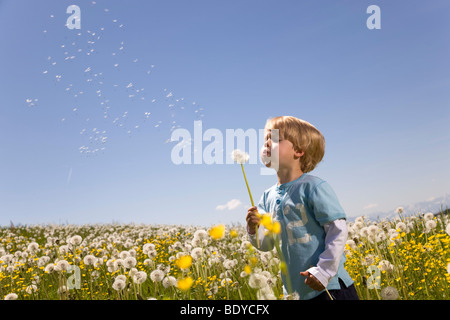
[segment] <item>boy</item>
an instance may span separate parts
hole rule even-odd
[[[326,181],[308,174],[324,158],[325,142],[323,135],[310,123],[291,116],[282,116],[269,119],[265,125],[266,142],[261,154],[263,161],[267,167],[277,167],[278,183],[265,191],[257,206],[249,207],[246,219],[248,232],[251,243],[256,247],[256,228],[259,228],[260,251],[268,251],[274,249],[270,237],[265,237],[258,213],[270,213],[273,219],[281,223],[281,248],[286,262],[293,291],[297,292],[302,300],[317,299],[330,300],[326,288],[334,300],[359,300],[351,278],[344,267],[345,257],[344,251],[347,235],[346,216],[334,192]],[[272,139],[271,129],[278,129],[279,139]],[[283,284],[286,289],[286,279],[282,273]],[[271,150],[277,155],[272,157]]]

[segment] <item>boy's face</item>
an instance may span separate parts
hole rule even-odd
[[[265,164],[267,168],[272,168],[278,164],[277,168],[294,168],[299,166],[299,159],[303,154],[303,152],[299,152],[294,150],[294,145],[289,140],[285,140],[280,130],[279,133],[278,140],[276,134],[272,135],[271,129],[265,129],[265,144],[261,151],[261,158]]]

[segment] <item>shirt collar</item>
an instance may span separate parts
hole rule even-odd
[[[294,184],[304,177],[307,173],[303,173],[301,176],[294,180],[280,185],[277,184],[276,187],[277,192],[279,190],[284,190],[288,187]]]

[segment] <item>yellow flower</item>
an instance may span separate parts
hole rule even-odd
[[[276,220],[273,224],[272,229],[273,233],[278,234],[280,234],[281,230],[281,224],[277,221]]]
[[[238,235],[237,231],[234,229],[233,228],[230,232],[230,236],[233,238],[237,237]]]
[[[210,229],[209,231],[209,235],[215,240],[222,239],[225,233],[225,226],[221,224],[216,226],[215,226]]]
[[[178,259],[176,261],[176,265],[181,269],[186,269],[190,267],[192,263],[192,257],[189,255],[185,255],[187,256],[182,256]]]
[[[189,290],[193,283],[193,279],[191,277],[188,277],[178,280],[177,285],[178,289],[185,291]]]
[[[252,273],[251,272],[251,267],[248,265],[247,264],[244,268],[244,272],[248,274]]]

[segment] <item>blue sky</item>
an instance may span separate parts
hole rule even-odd
[[[2,0],[0,4],[0,164],[0,225],[48,223],[133,223],[208,225],[219,223],[243,223],[250,202],[240,166],[236,164],[172,164],[170,134],[175,128],[185,128],[193,133],[194,120],[202,120],[203,132],[212,127],[225,134],[225,129],[262,130],[267,119],[281,115],[291,115],[311,122],[325,135],[327,146],[323,162],[311,173],[329,181],[349,217],[391,213],[398,205],[413,210],[432,210],[447,205],[450,193],[450,129],[450,41],[449,2],[445,0],[423,1],[301,1],[232,0],[96,1],[44,1]],[[264,190],[277,183],[276,175],[260,175],[262,163],[244,165],[253,196],[256,202]],[[66,28],[67,6],[77,4],[81,10],[81,30]],[[366,8],[374,4],[381,8],[381,30],[368,30]],[[232,209],[217,210],[231,201]]]

